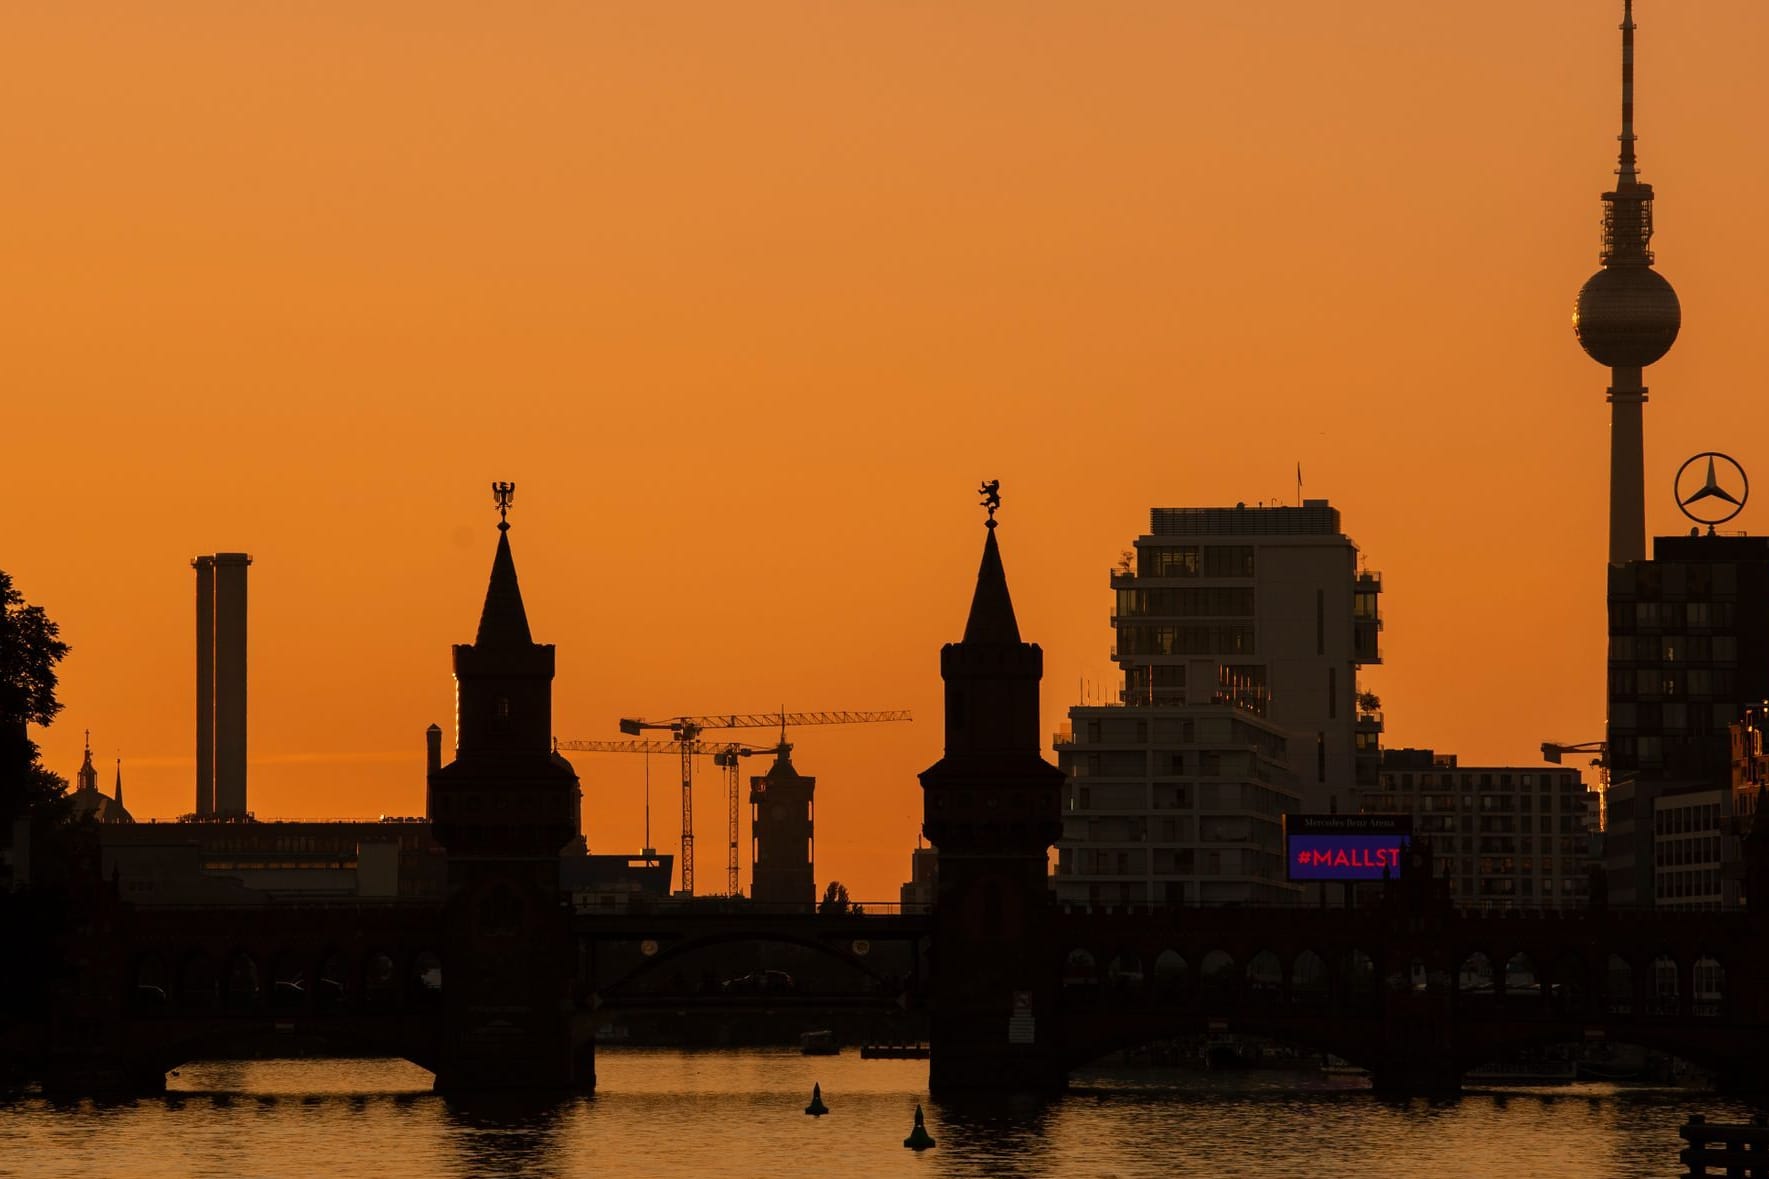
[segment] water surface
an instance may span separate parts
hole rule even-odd
[[[605,1048],[598,1053],[598,1092],[545,1103],[446,1099],[431,1094],[429,1073],[395,1060],[284,1060],[196,1063],[179,1070],[166,1097],[111,1103],[53,1103],[33,1095],[0,1102],[0,1176],[213,1177],[220,1179],[368,1174],[391,1179],[472,1177],[765,1176],[771,1179],[842,1176],[1349,1177],[1353,1176],[1533,1179],[1664,1177],[1679,1173],[1677,1128],[1690,1111],[1742,1122],[1750,1110],[1707,1093],[1584,1085],[1527,1091],[1476,1092],[1448,1102],[1378,1100],[1355,1083],[1287,1073],[1204,1074],[1148,1069],[1094,1070],[1075,1077],[1075,1091],[1055,1101],[936,1102],[928,1100],[926,1061],[861,1061],[850,1050],[837,1057],[805,1057],[794,1051],[683,1051]],[[938,1147],[920,1155],[901,1147],[919,1101]],[[813,1082],[820,1082],[832,1114],[817,1120],[802,1114]]]

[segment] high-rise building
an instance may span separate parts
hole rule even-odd
[[[1281,842],[1283,813],[1353,811],[1358,788],[1375,786],[1381,722],[1372,698],[1359,693],[1358,670],[1379,660],[1381,577],[1358,568],[1358,548],[1341,530],[1339,513],[1322,499],[1296,506],[1154,509],[1150,527],[1112,577],[1116,660],[1124,676],[1119,705],[1077,705],[1055,748],[1068,775],[1056,884],[1060,899],[1091,903],[1268,902],[1299,895],[1286,879]]]
[[[191,563],[196,572],[196,687],[197,773],[194,814],[236,816],[247,815],[247,570],[253,560],[245,553],[220,553],[196,557]]]
[[[1305,810],[1351,809],[1359,776],[1359,668],[1379,662],[1381,576],[1358,568],[1358,548],[1341,530],[1339,513],[1325,500],[1307,500],[1300,506],[1153,509],[1149,534],[1137,538],[1129,566],[1114,573],[1116,646],[1113,656],[1124,676],[1122,703],[1158,707],[1205,702],[1225,703],[1273,723],[1287,735],[1288,757]],[[1374,766],[1365,759],[1363,781],[1374,784]]]
[[[938,880],[938,853],[936,849],[926,846],[919,846],[913,851],[910,880],[900,886],[900,905],[903,913],[925,913],[932,911]]]
[[[1680,304],[1672,286],[1652,269],[1653,189],[1638,179],[1634,126],[1634,25],[1631,0],[1624,0],[1622,31],[1622,97],[1620,151],[1616,187],[1602,196],[1605,207],[1599,271],[1579,290],[1574,318],[1575,332],[1582,347],[1594,359],[1611,369],[1611,459],[1609,561],[1613,565],[1645,559],[1645,536],[1642,408],[1648,397],[1642,371],[1667,353],[1680,329]]]
[[[1654,558],[1611,567],[1609,577],[1608,788],[1605,857],[1609,899],[1615,904],[1719,903],[1722,830],[1735,809],[1730,795],[1736,759],[1734,727],[1744,721],[1750,708],[1769,698],[1769,537],[1696,535],[1654,538]],[[1701,868],[1701,879],[1666,869]],[[1705,858],[1690,861],[1693,847]],[[1674,894],[1659,891],[1668,882]]]
[[[1486,905],[1555,908],[1583,907],[1586,903],[1598,806],[1597,794],[1587,790],[1577,769],[1459,765],[1457,756],[1426,749],[1392,749],[1383,751],[1378,789],[1363,796],[1361,809],[1371,813],[1411,815],[1413,833],[1429,842],[1436,861],[1434,877],[1447,881],[1451,896],[1465,908]]]

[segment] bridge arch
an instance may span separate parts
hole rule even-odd
[[[1170,1002],[1182,996],[1188,988],[1189,981],[1188,962],[1176,949],[1168,948],[1162,950],[1155,959],[1153,971],[1154,998],[1161,1002]]]
[[[1503,995],[1509,1001],[1540,999],[1540,982],[1534,960],[1526,952],[1518,951],[1506,960],[1501,978]]]
[[[1256,1002],[1275,1003],[1283,998],[1285,987],[1285,975],[1282,961],[1276,953],[1269,949],[1262,949],[1254,954],[1247,964],[1245,975],[1248,998]]]
[[[397,1006],[403,992],[401,972],[394,953],[388,949],[377,947],[372,949],[363,957],[360,969],[362,1006],[370,1010],[388,1010]]]
[[[1466,955],[1462,960],[1457,971],[1455,988],[1459,997],[1465,1000],[1481,1001],[1495,998],[1497,994],[1497,983],[1492,960],[1484,951],[1477,950]]]
[[[1296,1003],[1304,1005],[1317,1005],[1327,1002],[1331,989],[1325,959],[1313,950],[1303,950],[1297,956],[1291,966],[1290,998]]]
[[[220,1005],[220,974],[215,960],[203,950],[193,950],[184,954],[179,967],[176,1001],[179,1008],[187,1010],[212,1010]]]
[[[443,959],[435,950],[425,949],[418,952],[412,956],[408,982],[408,997],[414,1004],[424,1007],[431,1007],[441,1005],[444,983]]]
[[[1680,1014],[1681,1004],[1680,970],[1677,959],[1669,953],[1661,952],[1653,956],[1650,965],[1649,1011],[1652,1015],[1671,1016]]]
[[[826,959],[844,966],[882,991],[890,992],[900,988],[904,980],[887,974],[851,949],[833,944],[830,938],[812,933],[802,934],[784,929],[751,930],[737,929],[722,929],[684,938],[609,979],[599,983],[598,990],[603,994],[619,993],[637,981],[667,966],[677,966],[686,958],[703,950],[736,943],[787,945],[812,951]]]
[[[304,1010],[311,995],[310,975],[312,969],[305,951],[293,949],[282,949],[270,956],[269,1007],[278,1013],[292,1013]]]
[[[1705,954],[1694,962],[1692,970],[1691,1015],[1708,1018],[1723,1015],[1726,1006],[1725,983],[1725,969],[1720,960],[1710,954]]]
[[[356,974],[349,956],[336,947],[327,947],[319,956],[314,982],[313,1001],[315,1009],[323,1014],[341,1011],[349,1008],[359,991],[352,981]]]
[[[1604,1006],[1607,1013],[1620,1015],[1631,1014],[1635,1011],[1635,972],[1633,964],[1621,955],[1611,952],[1606,959],[1604,979]]]
[[[1223,949],[1212,949],[1205,953],[1201,961],[1199,971],[1199,989],[1201,997],[1208,1002],[1222,1002],[1232,998],[1237,994],[1239,981],[1233,956]]]
[[[263,974],[256,956],[242,948],[235,948],[228,956],[224,981],[224,999],[226,1008],[233,1013],[251,1012],[259,1007],[263,998]]]

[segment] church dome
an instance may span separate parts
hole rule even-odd
[[[1599,270],[1580,288],[1572,324],[1581,346],[1595,361],[1612,368],[1640,368],[1654,363],[1668,352],[1678,335],[1681,320],[1680,303],[1670,283],[1650,267],[1642,265],[1618,265]]]

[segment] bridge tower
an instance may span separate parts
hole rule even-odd
[[[448,852],[443,983],[444,1022],[436,1079],[438,1090],[594,1086],[593,1045],[586,1034],[575,1048],[571,997],[575,968],[570,916],[559,889],[560,850],[578,836],[578,779],[569,763],[552,750],[551,694],[556,652],[531,638],[504,518],[475,641],[452,648],[457,694],[455,759],[428,774],[428,810],[436,839]],[[507,513],[514,485],[495,484],[500,513]]]
[[[1039,694],[1043,658],[1040,646],[1021,641],[992,518],[998,498],[989,490],[990,516],[976,587],[962,641],[941,648],[941,671],[945,686],[945,755],[919,777],[924,791],[924,833],[938,851],[939,873],[934,909],[930,1089],[936,1093],[972,1090],[1058,1091],[1067,1083],[1056,1028],[1061,973],[1048,949],[1054,904],[1048,881],[1048,851],[1060,834],[1060,799],[1064,774],[1041,757]]]

